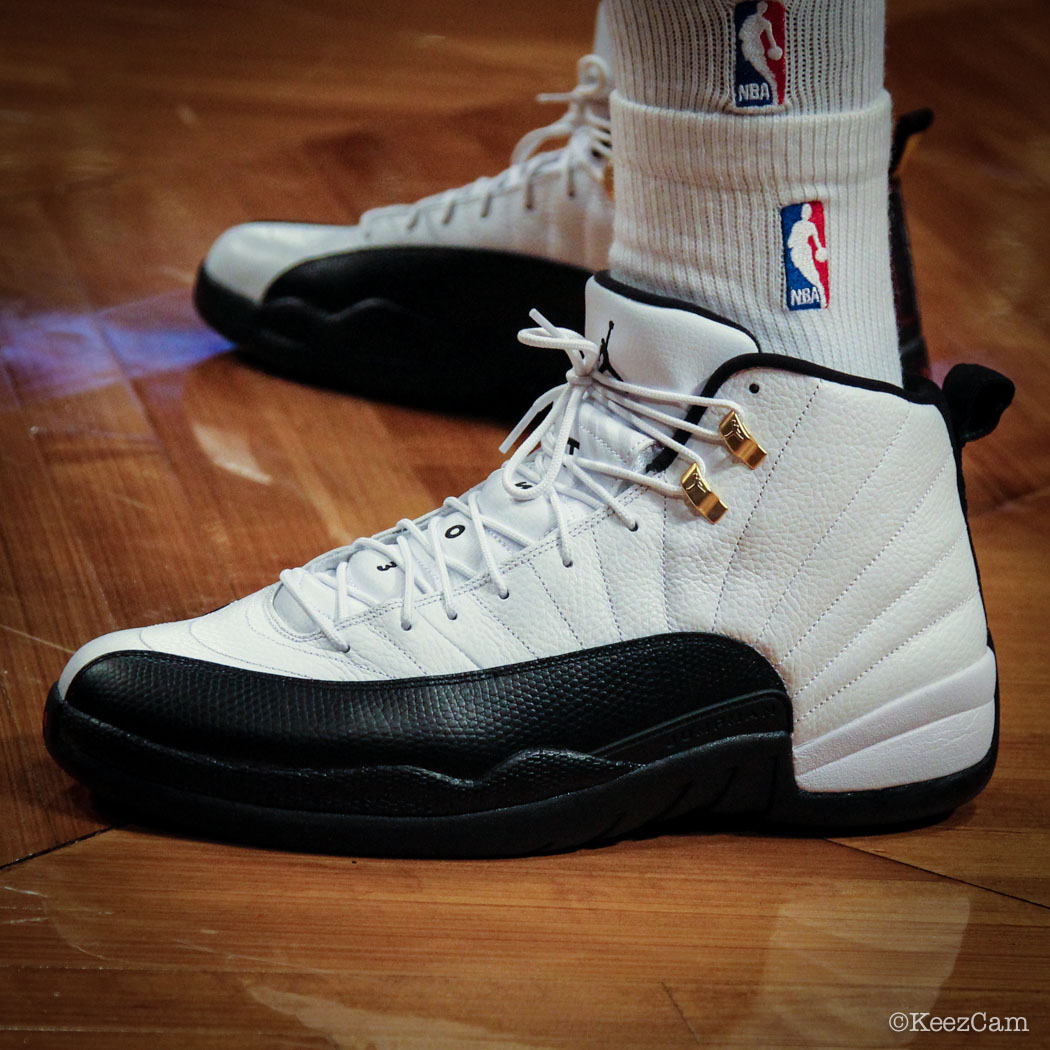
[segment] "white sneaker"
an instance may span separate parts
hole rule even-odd
[[[291,222],[252,222],[227,229],[212,246],[198,274],[193,298],[203,319],[264,364],[294,376],[396,401],[475,411],[509,396],[516,407],[562,379],[561,364],[523,350],[512,337],[521,319],[535,303],[578,326],[582,324],[583,289],[592,272],[606,267],[612,235],[609,98],[613,83],[608,60],[592,53],[579,60],[577,87],[565,94],[539,95],[539,101],[569,104],[562,118],[521,138],[504,173],[415,202],[370,210],[352,227]],[[541,152],[542,147],[559,138],[568,140],[561,148]],[[604,43],[604,30],[600,11],[596,47]],[[470,310],[464,310],[464,296],[469,288]]]
[[[569,354],[568,382],[540,400],[526,418],[551,410],[498,472],[424,517],[320,557],[266,589],[201,618],[107,635],[76,652],[48,699],[45,735],[53,756],[88,785],[154,819],[236,839],[355,852],[428,855],[492,855],[566,848],[691,810],[747,814],[809,825],[863,825],[934,817],[975,796],[991,774],[996,745],[997,677],[961,496],[958,442],[992,430],[1013,389],[1006,379],[973,365],[956,368],[942,391],[925,379],[904,390],[765,352],[737,325],[680,302],[633,291],[602,274],[587,285],[587,338],[544,321],[521,334],[523,343]]]
[[[539,101],[568,103],[564,117],[521,138],[504,173],[415,202],[370,210],[353,226],[254,221],[225,230],[212,247],[198,273],[193,299],[202,318],[259,362],[283,374],[364,395],[448,411],[513,413],[563,378],[556,355],[528,354],[511,338],[521,318],[535,304],[571,328],[583,327],[583,289],[591,273],[607,267],[613,224],[612,187],[614,151],[610,136],[609,99],[615,81],[604,7],[598,6],[593,52],[578,61],[578,84],[570,93],[539,95]],[[921,330],[900,181],[901,164],[932,119],[931,110],[903,114],[895,128],[888,182],[891,223],[891,257],[901,361],[905,371],[926,374],[929,363]],[[538,152],[548,141],[567,138],[561,149]],[[470,290],[469,310],[463,308],[464,289]]]

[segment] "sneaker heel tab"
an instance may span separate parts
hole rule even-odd
[[[1016,390],[1013,382],[995,370],[976,364],[960,364],[953,367],[945,377],[942,388],[954,429],[959,441],[963,445],[986,436],[996,429],[1002,415],[1012,402]]]
[[[898,178],[903,167],[921,136],[933,124],[934,114],[932,109],[924,107],[899,116],[893,130],[889,175],[892,180]]]

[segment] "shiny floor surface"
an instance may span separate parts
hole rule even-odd
[[[187,294],[201,253],[224,226],[255,216],[347,221],[368,205],[412,198],[501,168],[516,137],[550,115],[530,102],[533,93],[570,86],[576,57],[589,48],[590,3],[399,3],[9,0],[0,44],[0,867],[0,1048],[496,1048],[1050,1046],[1050,673],[1047,654],[1050,522],[1050,191],[1050,15],[1043,0],[891,3],[889,77],[899,110],[930,103],[939,115],[905,175],[920,285],[937,374],[957,359],[987,363],[1017,380],[1018,399],[996,434],[966,450],[973,534],[1002,670],[1001,763],[987,792],[939,824],[895,834],[818,840],[701,824],[559,856],[485,863],[391,861],[273,854],[112,826],[44,754],[38,729],[44,694],[77,644],[108,629],[193,615],[271,581],[280,569],[461,492],[497,462],[501,425],[365,402],[255,372],[195,319]],[[942,1017],[1025,1017],[1029,1033],[891,1031],[895,1011]]]

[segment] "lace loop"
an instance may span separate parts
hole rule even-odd
[[[519,140],[511,155],[511,165],[521,165],[549,141],[571,136],[577,128],[588,124],[607,138],[611,133],[611,123],[606,113],[612,87],[610,69],[599,55],[587,54],[580,59],[577,66],[577,85],[569,92],[539,94],[535,99],[542,104],[563,103],[569,107],[565,114],[553,123],[530,131]]]
[[[596,182],[601,183],[605,166],[611,156],[611,122],[608,116],[608,102],[612,86],[609,68],[599,55],[586,55],[578,62],[578,82],[571,92],[541,94],[536,99],[543,103],[567,103],[569,108],[557,121],[528,132],[512,151],[510,167],[497,176],[480,178],[469,184],[421,199],[413,204],[373,209],[361,215],[359,225],[367,239],[376,225],[384,220],[399,219],[405,231],[414,230],[425,213],[434,210],[441,225],[450,224],[457,206],[480,199],[482,219],[489,215],[494,198],[502,192],[521,186],[523,190],[523,206],[530,211],[533,206],[533,183],[540,172],[560,172],[568,196],[576,196],[576,177],[581,171]],[[565,147],[553,152],[538,154],[538,150],[549,141],[568,138]]]
[[[600,346],[578,333],[554,325],[535,309],[529,314],[537,326],[520,331],[519,340],[528,346],[563,350],[570,362],[565,383],[538,398],[500,446],[503,453],[518,445],[499,470],[503,490],[516,504],[544,500],[550,507],[558,551],[566,568],[573,564],[570,521],[565,506],[566,496],[597,509],[604,507],[634,532],[639,523],[617,495],[621,484],[644,486],[670,499],[686,500],[682,486],[623,463],[579,454],[580,442],[569,441],[577,427],[581,407],[587,402],[621,419],[652,444],[664,446],[705,472],[704,461],[696,449],[674,437],[678,433],[722,446],[718,429],[709,429],[657,406],[705,407],[743,414],[743,408],[733,401],[647,387],[599,370]],[[456,582],[477,576],[478,568],[453,556],[446,524],[448,513],[457,513],[470,522],[484,568],[500,598],[510,593],[492,542],[497,535],[523,548],[534,539],[481,508],[477,489],[445,500],[440,509],[417,521],[402,519],[384,538],[362,538],[349,547],[334,571],[312,576],[335,591],[333,619],[306,594],[307,569],[286,570],[280,578],[287,591],[333,646],[345,653],[349,647],[338,632],[351,598],[370,608],[384,601],[353,585],[349,565],[355,553],[371,549],[402,572],[400,623],[405,630],[412,629],[416,596],[437,593],[450,621],[459,616],[455,600]]]

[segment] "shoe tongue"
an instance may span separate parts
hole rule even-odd
[[[656,388],[692,394],[699,393],[715,370],[726,362],[741,355],[760,352],[757,343],[749,333],[732,322],[680,301],[632,289],[604,274],[590,279],[586,287],[586,336],[602,348],[602,366],[625,381]]]
[[[615,86],[615,72],[613,48],[606,10],[606,4],[604,0],[598,6],[596,17],[594,38],[592,53],[603,59],[613,78],[613,86]]]

